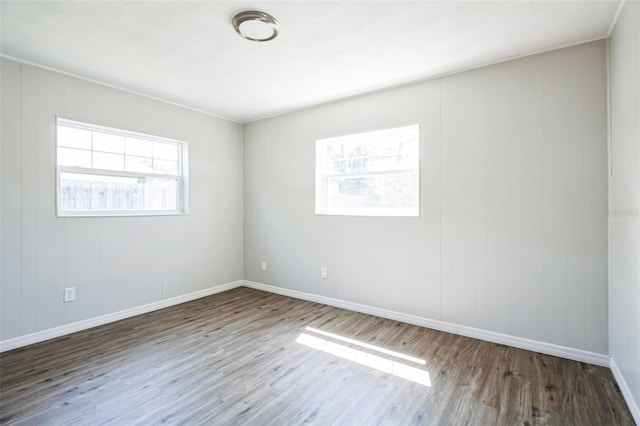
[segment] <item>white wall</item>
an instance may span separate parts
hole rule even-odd
[[[0,340],[5,340],[238,280],[242,278],[242,149],[240,125],[50,71],[2,59],[2,134],[2,185],[1,226],[2,248]],[[55,120],[56,115],[71,119],[188,141],[190,157],[190,216],[98,218],[55,218]],[[61,298],[66,286],[77,286],[77,302],[64,304]]]
[[[244,125],[245,234],[244,239],[244,279],[266,284],[602,354],[608,354],[606,73],[605,42],[598,41],[322,106]],[[421,215],[417,219],[314,216],[315,139],[416,123],[421,125]],[[320,280],[319,267],[328,266],[329,280]],[[268,271],[260,271],[260,261],[268,261]]]
[[[609,179],[610,197],[610,218],[611,318],[611,353],[614,371],[619,370],[618,381],[636,418],[640,423],[640,191],[640,1],[626,1],[609,41],[610,51],[611,136],[611,162],[612,172]]]

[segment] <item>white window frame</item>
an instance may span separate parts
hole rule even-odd
[[[189,215],[189,189],[188,166],[188,146],[187,142],[147,134],[81,122],[60,117],[55,117],[56,165],[56,217],[108,217],[131,216],[154,216]],[[58,165],[58,124],[90,131],[157,142],[174,144],[178,147],[177,174],[142,173],[138,172]],[[177,180],[177,196],[176,203],[178,208],[174,210],[132,210],[119,209],[83,210],[62,210],[60,181],[61,173],[74,173],[88,175],[121,177],[130,178],[165,178]],[[93,147],[90,152],[94,152]]]
[[[320,215],[394,217],[420,217],[420,158],[416,168],[387,170],[356,173],[327,173],[329,160],[326,154],[326,146],[333,141],[341,139],[366,137],[370,135],[410,128],[416,128],[418,133],[418,157],[420,157],[420,128],[419,124],[410,125],[358,133],[316,140],[316,161],[315,214]],[[357,178],[395,174],[415,174],[418,182],[417,189],[417,206],[413,208],[338,208],[329,206],[328,195],[329,179],[345,177]]]

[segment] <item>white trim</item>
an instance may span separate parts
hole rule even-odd
[[[411,208],[328,208],[317,207],[315,213],[316,215],[325,216],[351,216],[374,217],[400,217],[409,218],[420,217],[419,207]]]
[[[2,53],[0,51],[0,56],[5,58],[25,65],[32,66],[61,74],[106,87],[157,101],[177,107],[185,109],[223,120],[238,124],[242,124],[242,122],[217,114],[176,102],[139,92],[114,84],[103,82],[59,69],[58,68],[46,66],[38,63]]]
[[[610,363],[610,367],[614,377],[632,415],[636,423],[636,424],[640,425],[640,408],[635,400],[631,391],[622,373],[619,369],[613,357],[611,357]]]
[[[206,289],[101,316],[6,340],[0,342],[0,353],[124,319],[154,311],[243,286],[250,288],[354,311],[377,316],[450,333],[546,354],[607,367],[610,368],[633,417],[636,423],[640,424],[640,410],[623,375],[613,358],[605,355],[528,339],[503,334],[426,318],[328,297],[283,288],[250,281],[239,280]]]
[[[606,90],[607,136],[607,165],[608,169],[607,178],[607,188],[611,188],[611,181],[613,177],[613,152],[611,102],[611,60],[610,53],[611,49],[610,40],[608,37],[605,44],[606,82]],[[612,296],[613,274],[613,269],[612,218],[608,213],[607,218],[607,251],[608,271],[607,292],[608,306],[608,350],[609,354],[613,354],[613,338],[614,334],[613,325],[613,300]],[[612,190],[607,190],[607,202],[608,212],[612,211]]]
[[[431,319],[414,315],[398,312],[324,296],[316,295],[250,281],[244,281],[244,286],[254,289],[319,303],[403,322],[441,331],[514,347],[577,361],[608,367],[610,362],[608,355],[591,352],[534,340],[513,336]]]
[[[0,342],[0,353],[47,340],[106,324],[128,318],[165,308],[239,287],[243,285],[243,281],[235,281],[190,293],[166,299],[108,314],[68,324],[6,340]]]
[[[239,280],[195,292],[100,316],[18,337],[0,342],[0,352],[7,351],[91,328],[161,309],[243,286],[272,293],[350,310],[441,331],[546,354],[607,367],[610,366],[610,358],[606,355],[508,335],[450,323],[347,301],[283,288],[255,282]],[[616,366],[617,373],[613,374],[619,382],[621,388],[627,389],[623,393],[628,401],[632,401],[630,392]],[[637,414],[637,406],[634,406]]]
[[[484,62],[479,64],[461,68],[446,72],[432,75],[426,75],[409,81],[397,83],[371,90],[365,90],[333,99],[320,100],[299,106],[252,118],[237,120],[226,117],[210,112],[135,91],[119,86],[102,82],[41,64],[5,54],[0,52],[0,57],[73,77],[96,84],[112,88],[179,107],[238,124],[247,124],[267,119],[303,111],[321,106],[382,92],[388,90],[407,86],[441,78],[485,67],[499,64],[526,57],[545,53],[609,38],[610,32],[608,34],[579,41],[560,45],[524,54],[511,56],[507,58]],[[623,5],[626,0],[623,0],[613,20],[609,31],[613,29]]]
[[[626,2],[626,0],[621,0],[615,13],[608,30],[607,33],[607,38],[609,38],[614,30],[622,10]]]
[[[308,110],[318,107],[383,92],[389,90],[422,83],[428,81],[436,80],[477,69],[500,64],[527,57],[551,52],[558,50],[607,39],[608,35],[603,35],[580,41],[564,44],[554,47],[539,50],[529,53],[508,57],[504,59],[498,59],[494,61],[483,62],[477,65],[468,66],[437,74],[423,76],[409,81],[397,83],[371,90],[366,90],[341,97],[330,99],[320,100],[314,103],[305,104],[278,112],[240,121],[241,124],[248,124],[285,115],[291,114]]]
[[[90,167],[74,166],[58,165],[57,167],[59,172],[75,174],[88,174],[101,176],[131,178],[157,178],[171,180],[179,180],[183,177],[179,174],[173,175],[167,174],[134,172],[125,170],[107,169],[103,169]],[[93,152],[104,153],[100,151],[80,149],[63,146],[58,146],[58,148],[73,149],[81,151]],[[125,154],[114,154],[117,155],[121,155],[125,156]],[[138,157],[141,158],[151,158],[149,157]]]
[[[106,126],[94,123],[79,121],[62,117],[55,115],[56,126],[61,125],[64,127],[69,127],[92,132],[96,132],[118,136],[132,138],[154,142],[182,145],[187,143],[186,141],[135,131]],[[98,152],[104,152],[111,153],[113,152],[102,151]],[[86,148],[77,148],[75,149],[86,149]]]

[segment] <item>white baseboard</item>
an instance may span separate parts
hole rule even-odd
[[[403,322],[437,330],[542,353],[611,368],[612,372],[637,424],[640,424],[640,409],[614,359],[606,355],[552,344],[445,322],[347,301],[249,281],[240,280],[179,296],[77,322],[6,340],[0,342],[0,352],[7,351],[95,327],[179,304],[243,286],[272,293],[332,306]]]
[[[636,424],[640,425],[640,408],[635,400],[627,383],[624,377],[618,367],[613,357],[611,357],[610,367],[612,371],[614,377],[629,408],[636,423]]]
[[[172,306],[243,286],[272,293],[314,302],[403,322],[437,330],[542,353],[601,366],[610,367],[636,423],[640,425],[640,409],[614,359],[606,355],[503,334],[431,319],[342,300],[250,281],[241,280],[216,286],[210,288],[93,318],[6,340],[0,342],[0,353],[65,335]]]
[[[528,339],[508,335],[450,323],[347,301],[283,288],[250,281],[236,281],[203,290],[104,315],[22,336],[0,342],[0,352],[14,349],[109,323],[171,306],[242,286],[309,301],[399,321],[424,327],[524,349],[569,359],[609,367],[610,363],[608,355],[600,354]]]
[[[72,323],[14,338],[0,341],[0,353],[65,335],[124,319],[172,306],[242,286],[244,281],[235,281],[206,289],[162,300],[144,305]]]
[[[244,286],[273,293],[341,308],[403,322],[450,333],[537,352],[601,366],[609,367],[610,363],[608,355],[591,352],[504,334],[484,330],[431,319],[414,315],[374,307],[342,300],[259,283],[250,281],[244,281]]]

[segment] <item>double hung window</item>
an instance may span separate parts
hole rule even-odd
[[[187,146],[185,142],[57,118],[57,216],[104,216],[184,214],[188,212],[188,199]]]

